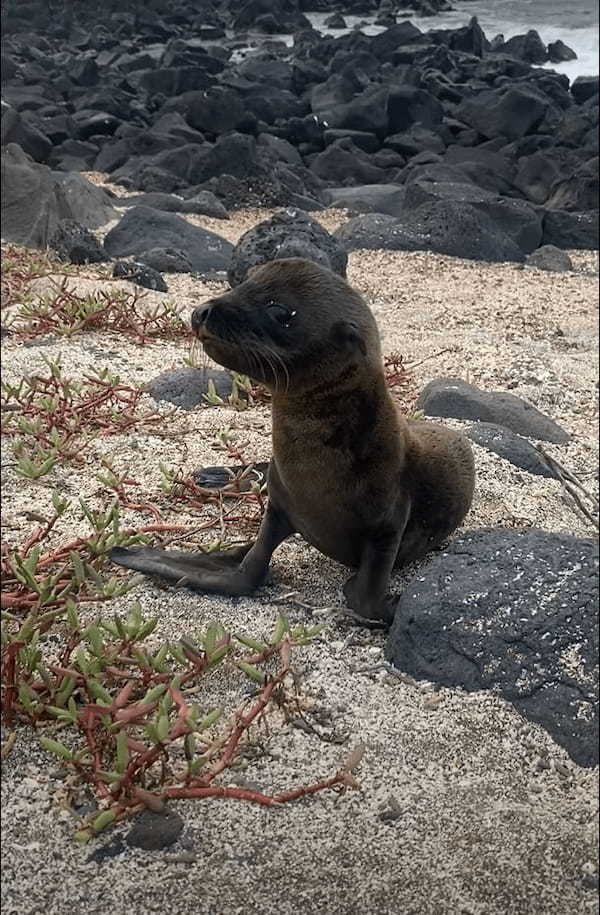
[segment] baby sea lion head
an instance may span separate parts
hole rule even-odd
[[[378,332],[373,316],[362,298],[338,275],[311,261],[299,257],[272,261],[252,269],[243,283],[223,295],[206,302],[192,313],[192,328],[210,358],[227,368],[247,375],[278,391],[316,387],[349,371],[381,362]]]

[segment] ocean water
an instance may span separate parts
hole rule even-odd
[[[488,39],[492,39],[497,33],[502,33],[506,39],[536,28],[545,44],[560,39],[578,54],[577,60],[556,64],[546,64],[549,68],[564,73],[572,80],[581,75],[597,75],[599,71],[599,9],[598,0],[453,0],[454,10],[431,17],[412,17],[414,24],[423,31],[440,28],[455,28],[465,26],[472,16],[476,16]],[[324,33],[339,35],[344,32],[328,30],[323,24],[329,14],[307,14],[316,29]],[[349,28],[362,21],[361,17],[347,16],[346,20]],[[362,29],[368,34],[375,34],[383,30],[371,24]]]

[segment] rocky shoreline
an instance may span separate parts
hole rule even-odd
[[[540,65],[570,52],[531,33],[505,42],[484,35],[475,19],[462,29],[422,31],[403,13],[444,8],[446,0],[393,3],[266,0],[129,4],[35,3],[3,4],[2,119],[2,231],[8,301],[3,308],[3,418],[21,420],[13,392],[59,363],[71,391],[99,372],[126,381],[157,424],[91,436],[78,460],[58,460],[40,479],[19,475],[16,458],[3,463],[3,552],[30,542],[32,520],[50,518],[56,492],[70,504],[46,538],[50,550],[90,534],[78,500],[103,513],[114,495],[97,469],[125,476],[134,496],[121,506],[121,524],[137,529],[155,505],[167,524],[183,525],[177,547],[209,546],[216,534],[217,508],[193,506],[165,494],[165,472],[219,490],[243,460],[263,469],[271,449],[269,405],[232,401],[232,377],[213,367],[199,371],[180,325],[200,302],[242,281],[252,264],[287,255],[311,257],[342,274],[365,296],[378,322],[391,392],[405,412],[432,416],[470,436],[477,466],[476,498],[464,526],[444,549],[393,579],[399,608],[390,633],[364,631],[343,616],[343,570],[294,536],[280,546],[269,585],[245,599],[201,595],[144,579],[103,607],[123,618],[138,599],[144,619],[158,617],[151,650],[189,638],[217,619],[230,631],[266,636],[283,608],[292,625],[320,623],[323,633],[297,659],[300,717],[259,727],[226,784],[244,790],[273,792],[316,781],[335,770],[357,742],[365,744],[356,791],[326,792],[269,809],[232,799],[171,802],[166,815],[148,810],[80,847],[72,838],[78,824],[101,810],[92,792],[40,745],[38,732],[24,723],[2,731],[3,904],[25,915],[179,912],[200,915],[251,913],[474,915],[597,913],[598,783],[598,347],[598,77],[570,80]],[[145,340],[79,317],[100,301],[135,316],[165,313],[178,326]],[[320,36],[305,17],[309,7],[331,15],[341,31],[348,13],[378,17],[380,32]],[[229,673],[216,687],[215,704],[246,702],[242,683]],[[232,541],[249,537],[248,520],[238,513],[221,535]],[[65,636],[58,630],[41,634],[41,651],[52,654]],[[99,604],[82,600],[77,607],[87,625],[97,620]]]
[[[60,173],[90,170],[106,173],[117,186],[163,197],[139,201],[151,207],[189,212],[229,211],[245,206],[284,206],[313,212],[331,204],[354,212],[356,221],[344,230],[343,245],[348,249],[424,250],[485,260],[520,261],[542,245],[593,250],[598,244],[598,77],[578,77],[571,86],[567,77],[539,65],[549,60],[568,59],[574,53],[560,41],[546,47],[534,30],[506,41],[487,38],[474,18],[463,28],[422,32],[397,5],[384,4],[378,16],[389,28],[369,36],[357,29],[337,37],[319,35],[293,0],[250,0],[241,8],[177,3],[161,14],[149,8],[110,12],[110,23],[86,16],[87,6],[65,6],[66,13],[34,31],[23,31],[22,11],[7,12],[3,42],[2,121],[3,168],[7,198],[3,203],[3,234],[11,242],[46,245],[61,214],[41,214],[26,192]],[[282,31],[293,31],[293,46],[269,35],[269,19]],[[45,223],[36,237],[28,235],[23,224]],[[371,2],[356,4],[352,11],[374,12]],[[28,170],[15,145],[34,160]]]

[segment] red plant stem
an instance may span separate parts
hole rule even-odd
[[[4,664],[2,666],[2,680],[5,685],[5,693],[3,699],[2,708],[5,725],[10,726],[12,722],[12,710],[17,695],[16,680],[16,656],[25,643],[22,642],[14,642],[6,648]]]
[[[85,538],[77,538],[59,549],[43,555],[38,562],[38,568],[59,560],[67,558],[69,553],[80,549],[88,545],[95,535]],[[144,526],[140,528],[128,528],[121,532],[125,536],[131,536],[137,534],[160,532],[182,532],[186,530],[186,526],[161,523],[157,523]],[[194,527],[194,531],[198,529]]]
[[[226,744],[222,755],[207,775],[201,780],[201,784],[207,785],[211,782],[225,769],[230,765],[234,757],[237,746],[244,732],[252,722],[267,706],[275,688],[283,678],[284,674],[280,674],[277,678],[270,681],[263,688],[255,704],[246,715],[239,715],[236,726]]]
[[[88,781],[101,796],[108,799],[113,800],[113,796],[105,783],[101,779],[78,763],[73,763],[74,767],[86,781]]]
[[[2,609],[19,608],[23,608],[32,607],[36,605],[38,598],[21,597],[18,593],[13,592],[9,593],[3,593],[0,597],[0,604]]]
[[[167,787],[162,790],[162,796],[174,799],[216,797],[243,800],[269,807],[286,803],[327,789],[339,784],[346,784],[347,777],[345,773],[338,773],[327,780],[274,795],[270,795],[247,789],[224,786],[216,786],[192,785],[184,787]]]

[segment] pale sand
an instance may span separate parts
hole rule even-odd
[[[257,634],[270,629],[282,605],[274,601],[293,590],[317,611],[312,614],[290,601],[284,606],[292,622],[324,621],[324,636],[296,654],[305,692],[325,733],[346,743],[326,742],[293,727],[275,728],[266,757],[246,763],[240,777],[265,790],[283,790],[330,774],[360,739],[368,747],[358,773],[361,791],[322,795],[271,811],[234,801],[180,802],[176,806],[188,825],[180,841],[166,852],[129,851],[101,864],[86,863],[90,848],[82,849],[72,841],[73,817],[58,806],[62,784],[57,766],[40,748],[34,735],[22,729],[2,772],[3,901],[7,912],[34,915],[167,912],[200,915],[271,913],[422,915],[560,915],[597,912],[596,893],[588,887],[596,873],[598,772],[574,766],[543,730],[524,721],[509,704],[491,694],[442,689],[438,706],[430,708],[431,684],[410,685],[373,668],[382,660],[383,635],[351,629],[341,618],[343,570],[294,537],[278,550],[273,565],[273,583],[254,597],[237,601],[163,589],[145,581],[110,608],[117,612],[138,596],[146,615],[161,615],[157,638],[175,639],[215,619],[232,628]],[[410,409],[415,395],[430,379],[451,373],[489,389],[510,389],[553,417],[574,435],[571,443],[547,449],[597,491],[597,261],[591,253],[574,253],[575,272],[559,275],[504,265],[486,265],[427,254],[360,252],[350,257],[349,280],[367,296],[379,323],[385,355],[397,350],[413,368],[414,385],[402,404]],[[3,539],[20,542],[31,526],[21,513],[49,510],[51,489],[59,486],[75,503],[56,531],[55,543],[87,531],[75,507],[79,495],[99,506],[109,499],[96,477],[99,457],[110,455],[117,470],[127,468],[156,502],[160,477],[158,461],[190,471],[207,464],[234,463],[216,447],[216,432],[228,428],[249,459],[269,459],[270,416],[264,405],[242,412],[220,406],[186,412],[162,405],[172,437],[142,432],[92,442],[81,468],[58,467],[39,482],[22,481],[13,473],[9,446],[2,451]],[[591,537],[594,530],[565,496],[559,482],[532,476],[474,445],[478,474],[477,498],[465,526],[536,526]],[[66,340],[19,344],[3,338],[3,375],[7,381],[42,367],[42,357],[61,357],[68,375],[77,378],[90,368],[107,368],[141,384],[169,367],[181,366],[189,347],[165,341],[143,347],[96,332]],[[148,299],[173,301],[185,315],[201,300],[227,287],[224,282],[199,283],[186,276],[166,276],[169,294]],[[234,241],[267,211],[234,213],[229,221],[189,218]],[[390,824],[378,817],[393,794],[402,814]],[[536,765],[542,755],[568,766],[569,776]],[[317,216],[329,230],[348,217],[338,211]],[[176,854],[192,849],[195,863],[177,862]],[[140,524],[140,515],[123,511],[122,522]],[[167,514],[167,520],[191,521],[190,515]],[[85,277],[106,275],[87,267]],[[148,411],[158,407],[145,395]],[[230,695],[239,683],[224,685]]]

